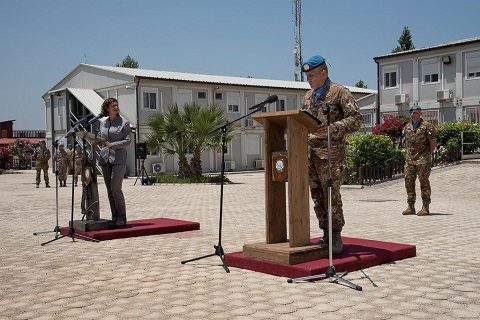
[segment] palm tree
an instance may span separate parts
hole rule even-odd
[[[186,155],[189,146],[188,125],[186,118],[179,109],[177,104],[172,104],[169,108],[168,113],[162,114],[157,114],[152,116],[147,119],[147,123],[151,130],[151,134],[149,134],[146,141],[149,148],[155,152],[160,151],[172,155],[178,154],[179,177],[187,177],[191,175],[191,170]]]
[[[147,120],[147,123],[151,129],[152,133],[148,136],[147,143],[150,149],[154,151],[162,151],[168,154],[177,154],[179,159],[179,177],[184,177],[193,176],[198,177],[202,175],[201,155],[203,151],[221,146],[221,132],[217,131],[211,134],[212,130],[218,127],[226,121],[225,112],[223,108],[215,105],[211,105],[204,107],[195,103],[184,104],[183,111],[179,110],[178,105],[174,104],[169,107],[168,113],[154,115]],[[227,140],[231,140],[231,134],[233,127],[227,128]],[[185,155],[190,152],[193,154],[190,164]]]
[[[195,103],[191,103],[184,106],[186,116],[190,123],[191,137],[191,143],[190,147],[193,154],[190,164],[192,175],[198,177],[202,175],[201,153],[211,148],[217,148],[221,146],[222,140],[221,131],[210,132],[226,122],[225,110],[221,107],[216,105],[210,105],[206,107],[203,107]],[[227,129],[227,141],[232,139],[231,133],[234,127],[230,126]]]

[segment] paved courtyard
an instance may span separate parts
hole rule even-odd
[[[431,175],[432,193],[431,217],[401,216],[407,202],[402,179],[359,189],[345,187],[343,195],[346,224],[343,234],[347,236],[412,244],[417,245],[417,257],[350,273],[346,278],[364,287],[360,292],[326,281],[288,284],[285,278],[234,268],[230,274],[225,273],[217,256],[183,265],[179,261],[214,252],[213,245],[217,243],[220,186],[216,185],[175,185],[133,186],[134,178],[123,181],[129,220],[164,217],[200,221],[201,230],[182,233],[123,239],[94,243],[64,238],[43,247],[39,244],[52,238],[54,233],[33,237],[35,231],[52,230],[55,225],[55,188],[34,188],[34,171],[0,176],[0,319],[312,319],[480,319],[480,163],[469,162],[458,165],[433,170]],[[234,183],[225,186],[222,247],[228,252],[239,251],[243,244],[264,240],[264,181],[262,172],[228,175]],[[59,193],[60,226],[67,225],[70,214],[71,188],[60,188]],[[109,218],[109,209],[104,184],[99,185],[102,217]],[[319,234],[311,203],[312,237]],[[77,188],[75,217],[80,218],[78,207],[81,190]]]

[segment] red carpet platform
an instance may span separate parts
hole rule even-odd
[[[80,231],[75,232],[79,234],[102,241],[123,238],[145,236],[188,231],[196,230],[200,230],[200,224],[196,222],[164,218],[158,218],[156,219],[134,220],[130,221],[129,220],[125,226],[116,227],[115,229],[84,232]],[[60,230],[60,234],[64,235],[68,235],[69,231],[69,227],[62,227]]]
[[[416,256],[416,246],[410,245],[362,239],[355,238],[342,237],[344,244],[344,252],[340,255],[335,255],[333,263],[337,272],[354,271],[398,260],[409,258]],[[231,253],[225,254],[225,261],[230,266],[284,277],[293,278],[309,276],[324,273],[328,266],[328,258],[292,265],[286,265],[256,260],[244,257],[242,252]],[[319,238],[311,239],[312,243],[318,241]]]

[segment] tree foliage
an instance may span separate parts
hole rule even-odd
[[[31,143],[26,139],[17,139],[16,141],[8,146],[8,151],[10,154],[18,159],[18,169],[26,169],[29,167],[28,163],[29,157],[30,159],[33,154],[34,150],[34,147],[32,143]]]
[[[151,134],[147,138],[147,144],[151,150],[163,152],[172,155],[177,155],[179,168],[178,177],[201,176],[202,171],[201,160],[201,156],[202,152],[210,148],[218,148],[221,144],[221,133],[218,131],[211,133],[212,130],[223,124],[226,120],[225,110],[221,107],[214,105],[203,107],[195,103],[184,104],[182,111],[177,104],[170,105],[167,113],[154,115],[148,118],[147,123],[151,130]],[[229,127],[227,131],[228,135],[227,139],[231,141],[231,133],[233,128]],[[186,155],[192,153],[191,161],[188,160]]]
[[[386,135],[390,137],[393,141],[399,144],[402,136],[403,129],[408,121],[409,117],[407,116],[390,115],[386,114],[387,115],[383,115],[383,122],[375,125],[372,129],[372,135]]]
[[[403,32],[398,40],[398,44],[397,47],[392,50],[392,53],[401,52],[410,50],[415,49],[412,38],[411,31],[410,31],[408,26],[404,26]]]
[[[368,88],[366,83],[362,80],[359,80],[356,84],[355,82],[355,87],[362,88],[368,89],[366,88]]]
[[[129,55],[127,55],[122,61],[121,63],[117,63],[116,66],[117,67],[134,68],[139,68],[139,64],[138,63],[134,58]]]
[[[10,152],[8,147],[5,146],[0,148],[0,169],[7,169],[9,164],[10,164],[13,159],[12,155]]]

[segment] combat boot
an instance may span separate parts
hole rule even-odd
[[[402,213],[402,215],[414,215],[415,213],[415,209],[414,204],[409,204],[407,208],[408,209],[405,209]]]
[[[50,185],[48,184],[46,184],[46,188],[50,188]]]
[[[419,216],[423,216],[430,215],[429,211],[429,207],[428,203],[426,206],[425,203],[422,207],[422,209],[416,214]]]
[[[36,184],[36,188],[39,188],[39,184]]]
[[[335,254],[339,254],[343,252],[343,244],[340,232],[333,232],[332,237],[332,253]]]
[[[322,238],[318,240],[315,244],[320,245],[322,247],[328,247],[328,232],[327,230],[323,230],[323,234]]]

